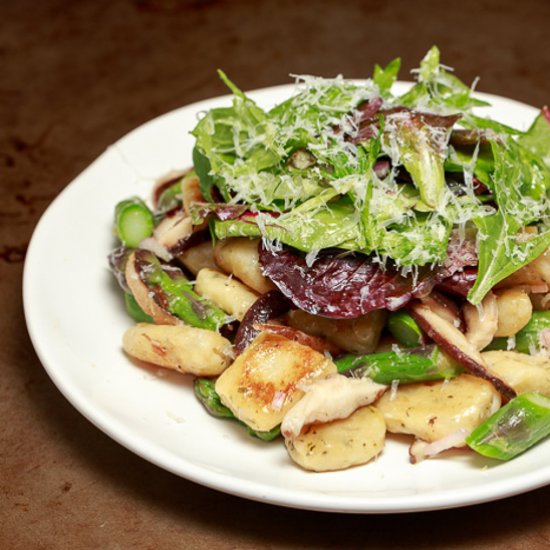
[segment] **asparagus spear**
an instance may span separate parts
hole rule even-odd
[[[196,396],[210,414],[219,418],[227,418],[237,420],[230,409],[223,405],[219,396],[215,389],[215,380],[206,378],[197,378],[194,382],[194,389]],[[241,424],[246,427],[248,434],[264,441],[271,441],[280,435],[280,426],[277,426],[271,430],[267,431],[257,431],[252,429],[242,422],[238,421]]]
[[[540,394],[531,392],[519,395],[510,401],[475,429],[466,439],[468,446],[477,452],[485,456],[501,460],[508,460],[520,454],[550,434],[550,399]]]
[[[358,356],[348,355],[335,360],[338,372],[343,373],[353,370],[353,376],[368,376],[374,381],[381,384],[390,384],[394,379],[402,383],[409,383],[450,378],[460,373],[460,369],[444,354],[435,346],[428,346],[404,352],[385,352]]]
[[[135,250],[135,264],[136,270],[143,282],[155,296],[155,300],[167,310],[191,326],[212,330],[216,330],[229,320],[227,314],[214,304],[198,295],[192,288],[192,283],[185,277],[180,269],[172,266],[163,266],[153,253],[143,250]]]
[[[215,380],[207,378],[196,378],[194,382],[194,390],[197,397],[210,414],[217,417],[224,418],[235,418],[233,414],[229,408],[222,404],[219,394],[215,391]]]
[[[389,314],[387,322],[387,327],[389,331],[399,344],[409,348],[417,347],[421,345],[423,340],[423,334],[420,328],[414,319],[404,310],[397,310]]]
[[[156,204],[156,208],[155,212],[157,216],[160,214],[164,214],[169,211],[180,206],[182,202],[181,197],[182,192],[181,189],[181,183],[183,178],[179,178],[167,187],[161,192]]]
[[[514,349],[519,352],[527,354],[536,353],[540,351],[542,346],[540,336],[541,330],[550,329],[550,311],[534,311],[530,320],[515,336],[515,344]],[[501,337],[493,340],[484,350],[506,350],[508,347],[508,339]]]
[[[135,299],[133,294],[126,292],[124,296],[125,298],[125,304],[126,310],[129,315],[133,319],[137,322],[153,323],[154,322],[152,318],[144,312]]]
[[[137,247],[142,240],[152,235],[154,227],[154,218],[152,213],[141,199],[136,197],[125,200],[118,203],[115,208],[115,229],[116,233],[123,245],[133,248]]]

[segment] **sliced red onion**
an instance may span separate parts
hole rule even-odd
[[[412,443],[409,449],[409,454],[411,463],[415,464],[425,459],[434,457],[445,451],[453,448],[462,447],[465,445],[465,440],[471,431],[465,428],[461,428],[433,442],[427,442],[423,440],[417,439]]]

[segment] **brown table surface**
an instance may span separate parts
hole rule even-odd
[[[491,503],[461,509],[412,514],[371,516],[327,514],[281,508],[219,493],[172,475],[140,459],[104,435],[72,408],[46,375],[29,342],[22,309],[21,282],[24,254],[35,224],[52,199],[107,146],[144,121],[185,104],[226,92],[214,71],[221,66],[244,90],[288,82],[290,73],[368,77],[374,64],[402,56],[405,76],[434,42],[442,48],[444,59],[466,82],[482,75],[479,89],[540,106],[550,99],[550,53],[547,24],[550,19],[550,3],[543,0],[454,2],[424,1],[251,1],[104,0],[76,2],[60,0],[0,2],[0,183],[3,199],[0,209],[1,342],[0,349],[0,548],[320,548],[399,547],[438,548],[541,548],[550,546],[550,487]]]

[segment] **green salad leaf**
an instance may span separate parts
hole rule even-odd
[[[479,264],[477,280],[467,299],[477,304],[494,285],[535,258],[550,244],[549,163],[550,153],[550,118],[545,110],[525,133],[483,116],[478,109],[489,104],[473,96],[473,90],[441,63],[439,49],[435,46],[428,51],[415,72],[417,81],[404,95],[391,94],[402,63],[396,58],[384,67],[376,65],[372,79],[361,82],[298,75],[296,94],[267,111],[261,108],[220,71],[220,77],[234,94],[231,105],[207,111],[192,132],[196,139],[193,160],[204,198],[213,203],[220,198],[250,214],[231,219],[211,219],[210,228],[217,239],[238,236],[263,237],[313,255],[328,247],[374,255],[404,268],[441,265],[445,260],[452,230],[467,226],[477,230]]]
[[[418,71],[418,81],[411,89],[396,100],[397,104],[415,108],[445,112],[467,112],[473,107],[487,106],[487,102],[472,97],[472,89],[440,64],[440,50],[434,45],[427,53],[421,62]]]
[[[469,301],[475,304],[480,303],[487,292],[499,282],[539,256],[550,244],[550,228],[548,224],[549,202],[547,192],[550,185],[550,172],[543,162],[515,141],[510,140],[506,143],[491,142],[495,166],[491,186],[497,207],[494,213],[488,216],[474,218],[473,220],[478,229],[478,254],[479,258],[478,275],[476,282],[468,295]],[[533,224],[534,233],[524,231]]]
[[[391,96],[391,89],[397,78],[401,65],[401,58],[397,58],[393,60],[384,68],[377,64],[376,64],[374,68],[373,81],[378,87],[380,95],[385,98]]]
[[[544,161],[547,166],[550,166],[550,112],[546,106],[541,113],[537,117],[527,132],[526,132],[518,138],[518,142],[536,156],[540,157]]]

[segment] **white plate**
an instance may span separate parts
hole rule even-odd
[[[269,444],[252,439],[234,423],[211,418],[194,397],[190,377],[141,368],[130,361],[121,351],[121,336],[131,322],[124,312],[121,295],[108,269],[106,256],[115,244],[111,232],[113,208],[117,201],[132,195],[150,196],[152,180],[172,169],[190,166],[193,140],[189,134],[202,110],[230,103],[229,95],[177,109],[136,129],[107,150],[57,197],[38,224],[28,250],[24,276],[24,305],[29,332],[40,359],[58,388],[81,413],[115,440],[151,462],[185,478],[216,489],[255,500],[304,509],[360,513],[401,512],[440,509],[488,501],[531,490],[550,482],[550,441],[540,445],[515,460],[501,465],[464,452],[414,465],[409,464],[406,441],[389,441],[381,457],[371,464],[335,473],[306,473],[291,463],[281,442]],[[538,113],[534,108],[503,98],[486,96],[495,106],[484,111],[505,123],[525,129]],[[268,107],[289,96],[294,87],[282,86],[256,91],[250,94],[261,106]]]

